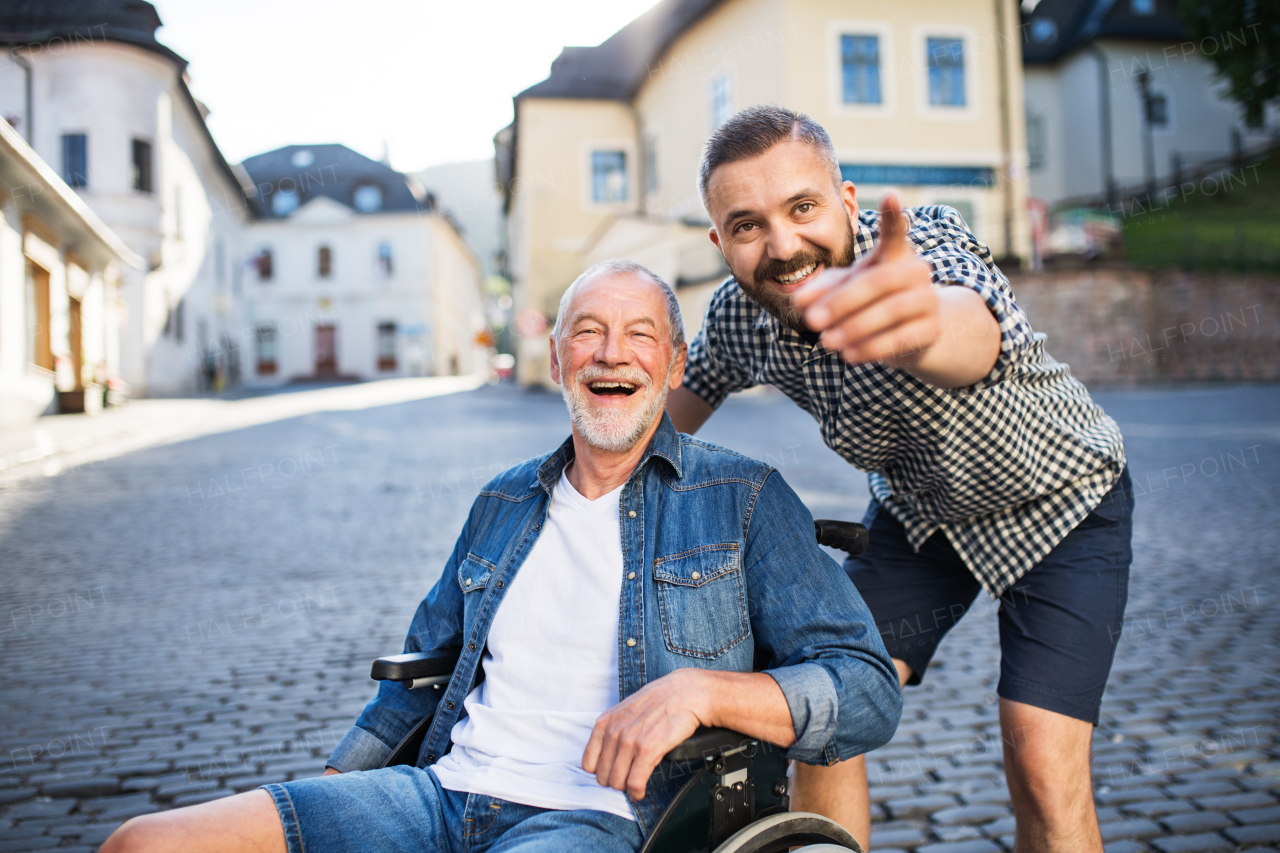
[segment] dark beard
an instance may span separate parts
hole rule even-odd
[[[836,255],[825,249],[819,248],[802,250],[785,261],[767,258],[763,259],[751,276],[740,275],[733,269],[735,278],[750,299],[785,326],[801,334],[811,334],[800,313],[796,308],[790,295],[779,292],[769,279],[790,274],[812,264],[823,265],[829,269],[852,266],[854,259],[854,234],[852,223],[846,220],[846,238],[844,244]]]

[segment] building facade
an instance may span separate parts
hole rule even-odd
[[[1273,106],[1260,127],[1249,127],[1208,57],[1243,45],[1257,34],[1243,30],[1193,42],[1177,15],[1176,0],[1028,0],[1022,4],[1026,116],[1031,194],[1051,207],[1116,199],[1119,194],[1147,185],[1165,187],[1194,171],[1198,164],[1272,144],[1279,115]]]
[[[126,246],[6,122],[0,122],[0,225],[0,427],[18,424],[44,413],[94,411],[102,407],[110,378],[117,374],[119,358],[119,289],[121,268],[141,269],[144,261]]]
[[[340,144],[288,146],[247,159],[241,165],[255,186],[254,201],[259,216],[243,232],[246,257],[241,298],[242,379],[247,386],[270,386],[300,379],[368,379],[401,376],[450,375],[487,372],[489,354],[478,264],[454,227],[415,181]]]
[[[137,394],[175,394],[207,387],[216,375],[230,373],[231,365],[217,359],[234,333],[233,274],[242,222],[250,215],[240,181],[223,158],[204,123],[205,109],[192,97],[185,75],[186,61],[154,39],[161,20],[149,2],[51,0],[47,2],[7,4],[0,15],[9,66],[0,78],[0,112],[145,264],[144,269],[121,268],[120,373]]]
[[[554,316],[562,290],[592,261],[621,255],[647,264],[677,286],[691,334],[696,330],[711,291],[726,269],[706,234],[709,221],[696,192],[696,171],[704,142],[718,125],[744,106],[771,102],[810,114],[830,132],[845,178],[856,183],[860,206],[875,207],[888,189],[897,190],[907,205],[946,203],[957,208],[977,234],[1005,259],[1027,257],[1031,247],[1026,212],[1025,148],[1017,9],[1013,0],[925,0],[896,6],[857,0],[664,0],[596,48],[564,48],[547,79],[516,96],[514,122],[494,139],[506,190],[508,261],[518,317]],[[527,333],[520,341],[518,378],[525,383],[549,382],[547,337]]]

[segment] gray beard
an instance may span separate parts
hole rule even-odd
[[[614,453],[625,453],[634,447],[664,409],[668,393],[667,380],[656,387],[652,385],[636,390],[650,396],[643,408],[634,414],[615,410],[591,411],[579,378],[583,370],[569,382],[562,385],[562,395],[568,409],[572,422],[587,444],[596,449]],[[636,377],[626,376],[629,382]]]

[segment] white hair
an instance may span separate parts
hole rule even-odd
[[[551,333],[552,339],[558,342],[561,332],[568,319],[569,308],[579,286],[591,279],[601,275],[615,275],[636,274],[648,279],[661,288],[664,294],[669,332],[673,349],[678,350],[685,341],[685,334],[679,304],[673,289],[655,273],[641,264],[623,259],[611,259],[593,265],[576,278],[565,291],[561,299],[553,328]]]

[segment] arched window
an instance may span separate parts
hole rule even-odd
[[[356,210],[362,212],[374,212],[381,209],[383,202],[383,195],[380,187],[372,184],[363,184],[355,188],[353,195],[353,200]]]
[[[319,277],[323,278],[327,278],[331,276],[332,268],[332,251],[330,246],[324,245],[319,247],[317,260],[318,264],[317,269]]]
[[[299,206],[299,195],[296,189],[280,188],[273,193],[271,200],[272,212],[277,216],[287,216]]]

